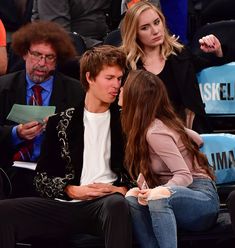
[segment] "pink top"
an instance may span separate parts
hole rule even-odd
[[[152,124],[149,129],[146,136],[147,141],[149,144],[152,172],[158,175],[161,185],[170,186],[187,186],[191,184],[193,180],[193,177],[200,177],[211,178],[207,175],[206,171],[199,167],[197,162],[195,162],[196,166],[195,171],[192,167],[192,163],[186,147],[184,145],[178,133],[173,130],[169,128],[160,120],[156,119]],[[188,134],[199,146],[202,145],[203,141],[199,134],[190,129],[186,129]]]

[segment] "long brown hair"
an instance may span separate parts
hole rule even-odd
[[[130,72],[125,83],[123,93],[123,100],[122,113],[121,117],[123,130],[127,139],[125,157],[125,163],[133,179],[136,179],[140,171],[145,177],[149,186],[153,187],[159,184],[157,176],[153,176],[150,167],[150,160],[149,147],[146,139],[146,135],[149,127],[156,118],[160,119],[165,125],[179,133],[183,143],[187,149],[192,159],[193,168],[195,168],[195,158],[198,162],[199,166],[205,170],[213,180],[214,176],[212,172],[209,168],[206,156],[200,152],[198,146],[187,134],[184,126],[182,122],[175,113],[168,97],[166,89],[160,78],[150,72],[143,70],[136,70]]]

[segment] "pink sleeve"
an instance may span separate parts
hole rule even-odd
[[[185,161],[180,152],[172,135],[167,132],[165,132],[161,130],[161,132],[152,132],[147,135],[147,140],[150,146],[153,150],[160,158],[168,168],[173,175],[171,179],[164,185],[167,186],[173,186],[177,185],[182,186],[187,186],[191,184],[193,179],[190,171]]]
[[[187,131],[188,136],[192,138],[196,144],[200,147],[203,145],[203,140],[201,136],[196,132],[190,129],[186,128],[185,127],[186,133]]]

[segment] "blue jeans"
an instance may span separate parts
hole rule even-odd
[[[136,197],[130,196],[127,197],[131,211],[134,235],[141,247],[146,248],[177,248],[177,228],[193,231],[201,231],[209,228],[214,225],[217,219],[219,208],[219,200],[214,182],[209,179],[199,178],[193,180],[193,183],[187,187],[179,186],[168,187],[171,192],[171,197],[154,200],[149,200],[147,206],[143,206],[139,204]]]

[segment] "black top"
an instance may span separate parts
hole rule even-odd
[[[197,79],[196,73],[204,68],[214,65],[221,64],[225,62],[225,58],[218,58],[214,56],[212,60],[211,57],[206,58],[195,56],[185,47],[181,52],[174,55],[170,55],[167,59],[165,65],[163,69],[158,75],[166,86],[170,100],[176,112],[182,120],[185,120],[185,108],[189,109],[195,113],[195,117],[193,125],[193,129],[199,133],[206,132],[210,132],[211,128],[206,118],[205,107],[201,97],[199,86]],[[143,64],[140,59],[137,64],[137,69],[144,69]]]
[[[158,75],[161,80],[163,81],[165,85],[170,99],[172,104],[177,112],[182,111],[182,109],[184,106],[184,105],[180,96],[180,92],[175,82],[173,71],[174,70],[169,62],[169,60],[167,60],[163,69]]]

